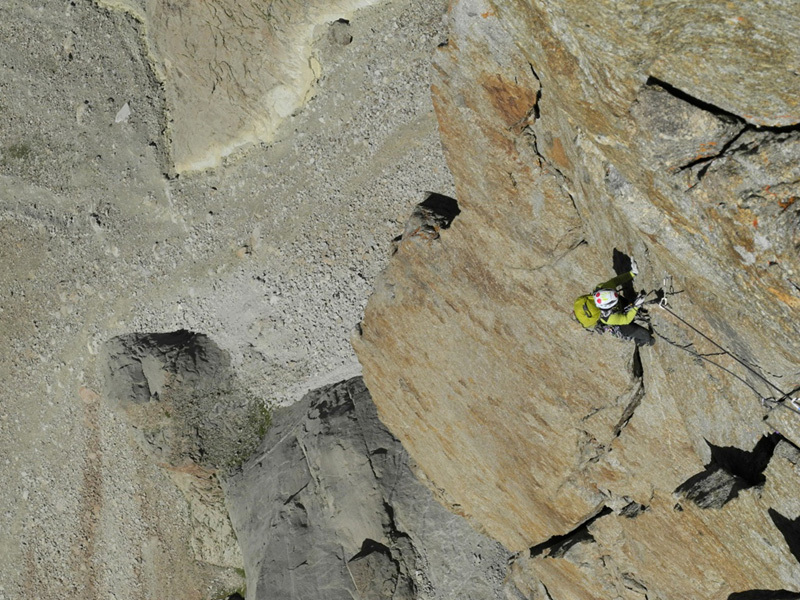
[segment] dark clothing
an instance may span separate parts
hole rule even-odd
[[[639,324],[633,323],[624,325],[606,326],[605,330],[622,339],[634,341],[637,346],[649,346],[653,345],[655,340],[649,330]]]

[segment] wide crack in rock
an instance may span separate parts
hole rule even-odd
[[[614,437],[619,437],[623,429],[630,421],[645,395],[644,376],[644,371],[639,349],[635,347],[632,361],[632,375],[636,384],[628,402],[623,411],[618,422],[614,427],[613,431]]]
[[[753,143],[737,144],[746,134],[755,132],[767,134],[771,138],[800,131],[800,125],[774,126],[759,126],[749,123],[742,117],[693,96],[688,93],[654,77],[649,77],[630,113],[643,125],[640,131],[645,143],[640,143],[643,153],[652,161],[657,161],[671,173],[691,172],[696,179],[690,188],[701,182],[715,161],[734,152],[756,152]],[[687,156],[687,152],[693,152],[694,156]]]

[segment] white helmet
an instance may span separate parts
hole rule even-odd
[[[615,290],[607,289],[601,289],[594,292],[594,300],[597,307],[601,309],[610,309],[617,305],[619,299],[619,295]]]

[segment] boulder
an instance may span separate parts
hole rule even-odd
[[[243,560],[231,526],[218,476],[227,472],[251,454],[263,436],[269,424],[269,416],[262,404],[247,394],[238,384],[227,353],[216,345],[208,336],[184,330],[166,333],[128,334],[110,339],[103,347],[106,397],[126,418],[138,445],[150,459],[166,469],[189,505],[193,530],[191,544],[196,559],[215,565],[241,569]]]

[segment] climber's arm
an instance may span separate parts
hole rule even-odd
[[[626,325],[632,323],[638,312],[639,308],[634,306],[624,312],[617,313],[613,313],[606,318],[600,320],[604,323],[610,325]]]

